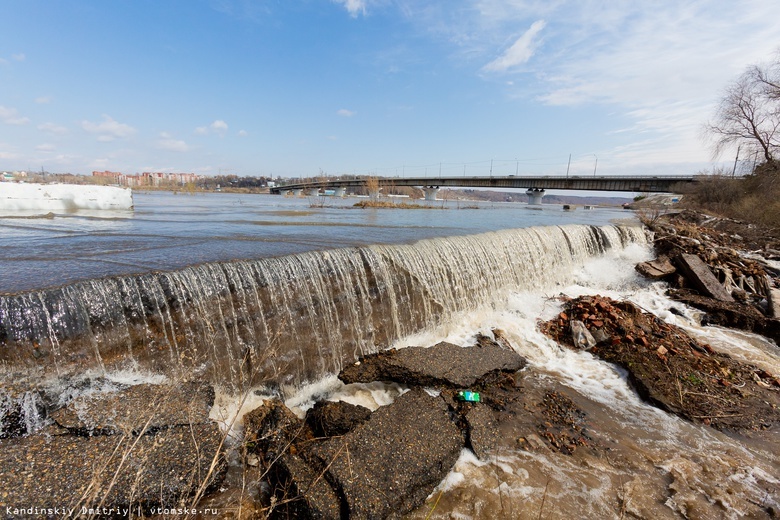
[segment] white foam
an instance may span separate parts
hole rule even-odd
[[[235,446],[243,438],[244,426],[243,419],[246,414],[257,408],[270,398],[269,396],[260,394],[253,389],[246,392],[239,396],[224,392],[218,389],[215,396],[215,401],[208,416],[219,425],[223,433],[227,434],[226,439],[230,447]]]

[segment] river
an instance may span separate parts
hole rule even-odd
[[[392,401],[401,389],[396,386],[341,384],[334,375],[344,364],[382,348],[433,344],[442,340],[464,345],[473,343],[476,333],[501,328],[515,349],[529,360],[528,378],[545,387],[564,389],[595,426],[591,434],[607,450],[598,456],[583,449],[570,456],[543,450],[503,449],[491,461],[478,461],[466,450],[447,478],[412,518],[433,518],[762,518],[779,509],[780,456],[772,439],[729,435],[676,418],[640,401],[622,372],[584,352],[564,350],[536,330],[536,322],[561,312],[555,295],[600,294],[631,301],[719,348],[780,374],[777,347],[758,336],[698,326],[698,313],[664,297],[662,284],[639,279],[632,266],[652,255],[643,231],[621,209],[565,210],[560,207],[440,201],[427,210],[354,209],[355,199],[306,199],[228,194],[184,195],[137,193],[135,212],[113,214],[83,213],[0,218],[0,341],[3,347],[4,378],[24,376],[50,380],[63,394],[73,392],[72,379],[98,374],[119,382],[157,381],[186,374],[209,379],[221,389],[211,417],[223,423],[234,441],[240,437],[241,415],[267,396],[281,396],[296,413],[303,413],[317,398],[340,399],[375,408]]]

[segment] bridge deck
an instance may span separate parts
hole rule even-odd
[[[676,192],[681,186],[697,181],[696,176],[608,176],[590,177],[568,176],[510,176],[464,177],[380,177],[374,178],[380,186],[418,186],[538,189],[643,192]],[[367,180],[366,176],[350,179],[328,180],[315,180],[271,188],[271,193],[280,193],[285,190],[321,188],[338,188],[365,187]]]

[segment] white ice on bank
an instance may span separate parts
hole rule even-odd
[[[0,214],[11,212],[73,210],[85,209],[92,210],[123,210],[132,209],[133,205],[132,189],[128,188],[105,186],[58,184],[46,184],[2,182],[0,186]]]

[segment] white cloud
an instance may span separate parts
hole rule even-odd
[[[343,5],[352,17],[356,17],[362,14],[365,15],[366,13],[366,0],[334,0],[337,4]]]
[[[51,122],[47,122],[37,126],[39,130],[52,134],[57,135],[63,135],[68,133],[68,129],[65,127]]]
[[[228,130],[228,126],[226,122],[222,120],[215,120],[210,126],[210,128],[214,131],[218,133],[223,133],[227,131]]]
[[[0,150],[0,159],[15,159],[19,158],[19,155],[11,152],[8,152]]]
[[[248,132],[242,129],[236,134],[240,137],[244,137],[248,136]]]
[[[4,107],[5,106],[0,105],[0,120],[6,124],[19,126],[24,125],[30,122],[29,118],[25,117],[20,117],[16,109]]]
[[[533,55],[538,44],[535,38],[544,28],[547,23],[543,20],[537,20],[531,26],[522,36],[517,39],[513,45],[500,56],[485,66],[483,70],[500,72],[504,71],[527,62]]]
[[[184,140],[177,139],[173,138],[170,134],[164,132],[160,134],[160,138],[156,141],[155,145],[158,149],[170,151],[181,152],[187,152],[190,148]]]
[[[89,168],[96,170],[103,170],[107,169],[112,162],[109,158],[97,158],[92,160],[89,164]]]
[[[52,99],[51,96],[41,96],[34,99],[35,103],[40,104],[47,104],[51,103]]]
[[[617,120],[633,122],[621,136],[623,143],[632,140],[631,153],[633,157],[682,157],[686,148],[689,161],[709,160],[709,154],[699,136],[701,126],[709,118],[726,85],[750,64],[770,59],[779,46],[780,32],[775,5],[761,0],[730,2],[660,0],[653,2],[604,2],[600,0],[476,0],[456,6],[446,0],[431,0],[424,7],[411,0],[397,0],[404,5],[406,18],[420,30],[449,45],[451,57],[460,67],[471,66],[483,72],[500,71],[504,80],[514,80],[514,85],[503,84],[509,96],[548,105],[599,107]],[[493,50],[515,39],[518,25],[532,27],[505,54],[494,60]],[[532,22],[546,21],[542,32],[534,34]],[[545,45],[535,44],[541,35]],[[627,155],[626,147],[619,152]]]
[[[356,112],[346,109],[341,109],[337,111],[337,115],[344,117],[350,117],[355,116]]]
[[[203,136],[212,134],[217,134],[223,136],[227,133],[229,127],[227,123],[223,120],[214,120],[210,125],[206,126],[199,126],[194,129],[194,134]]]
[[[51,152],[55,150],[56,148],[53,144],[47,143],[42,143],[44,144],[37,145],[36,148],[37,151],[46,152]]]
[[[12,55],[12,59],[20,62],[25,61],[26,57],[24,53],[20,53]]]
[[[135,134],[136,130],[132,127],[126,124],[120,123],[104,113],[102,122],[97,123],[84,120],[81,125],[84,130],[90,133],[97,135],[97,140],[103,142],[110,142],[119,139],[125,139]]]

